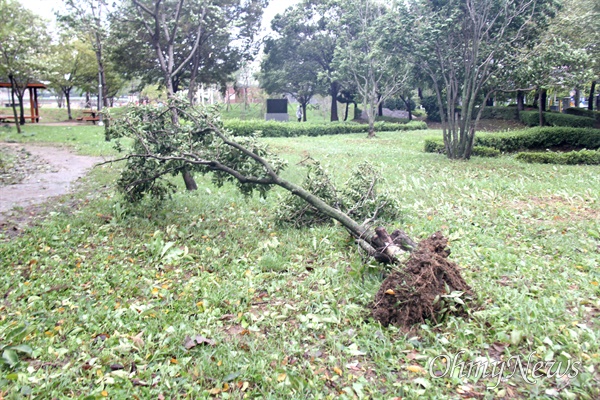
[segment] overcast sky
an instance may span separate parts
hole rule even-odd
[[[52,0],[20,0],[20,3],[42,16],[50,20],[54,20],[54,12],[62,7],[62,1]],[[265,9],[263,19],[263,29],[270,30],[270,22],[275,15],[284,11],[288,7],[297,3],[301,0],[271,0],[269,6]]]

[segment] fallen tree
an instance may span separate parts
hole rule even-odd
[[[272,186],[279,186],[305,202],[322,215],[339,222],[369,256],[384,264],[400,265],[403,254],[411,253],[418,256],[418,260],[410,258],[405,265],[420,265],[433,271],[429,276],[430,282],[417,284],[410,279],[400,280],[398,284],[407,286],[388,290],[385,295],[393,297],[395,305],[403,306],[402,293],[412,294],[415,288],[433,293],[430,305],[422,308],[428,312],[419,313],[419,318],[380,320],[385,324],[391,323],[410,324],[430,319],[436,320],[436,298],[458,292],[470,292],[456,265],[446,260],[448,254],[443,239],[437,241],[433,251],[427,251],[431,246],[420,246],[403,231],[398,229],[390,233],[383,227],[371,227],[377,213],[362,223],[356,221],[334,204],[329,204],[302,186],[282,178],[280,174],[286,163],[269,151],[268,147],[259,141],[256,135],[242,138],[234,137],[224,129],[216,107],[191,107],[183,98],[172,98],[165,108],[155,108],[150,106],[129,108],[123,117],[110,122],[106,131],[107,139],[132,138],[134,142],[132,150],[123,157],[113,161],[127,161],[119,182],[119,188],[130,201],[137,201],[145,195],[164,196],[173,188],[163,177],[169,174],[175,175],[183,168],[204,174],[211,173],[213,181],[218,187],[232,181],[244,194],[251,195],[255,190],[264,196]],[[413,273],[417,280],[420,276],[420,268],[413,267],[402,271]],[[174,112],[181,117],[174,125],[171,116]]]

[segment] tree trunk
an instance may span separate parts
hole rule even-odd
[[[15,124],[17,128],[17,132],[20,134],[21,133],[21,129],[20,124],[18,120],[18,118],[15,100],[15,84],[16,86],[14,79],[12,75],[9,75],[9,79],[11,84],[11,102]]]
[[[578,108],[580,104],[581,96],[581,90],[579,89],[575,89],[574,102],[574,107]]]
[[[302,108],[302,118],[303,122],[305,122],[307,121],[306,110],[307,106],[306,102],[302,102],[301,104]]]
[[[68,120],[72,120],[72,114],[70,100],[70,93],[71,89],[70,88],[68,89],[64,89],[63,92],[65,96],[66,105],[68,114]]]
[[[337,98],[339,91],[340,86],[338,82],[336,81],[332,81],[330,87],[330,94],[332,99],[331,102],[331,112],[330,121],[339,121],[338,112],[337,102]]]
[[[597,81],[593,80],[591,86],[588,101],[588,110],[592,111],[593,109],[594,97]]]
[[[400,99],[404,102],[405,106],[406,109],[408,113],[408,117],[409,121],[412,121],[412,114],[411,110],[410,97],[406,97],[406,98],[400,95]]]
[[[17,88],[17,96],[19,103],[19,111],[20,113],[19,118],[19,122],[22,126],[23,125],[27,122],[25,120],[24,109],[23,99],[24,97],[24,93],[21,93]]]
[[[190,191],[194,191],[198,189],[197,185],[192,175],[189,170],[185,169],[182,172],[183,179],[186,187],[186,190]]]
[[[349,108],[349,104],[351,103],[347,102],[345,107],[345,111],[344,122],[346,122],[348,117]]]
[[[545,89],[541,89],[541,95],[540,102],[542,107],[542,111],[547,111],[547,90]]]
[[[543,96],[539,96],[538,99],[538,104],[539,122],[539,126],[542,127],[544,126],[544,116],[543,111],[544,113],[544,106],[543,108],[544,101],[542,100]],[[540,94],[542,93],[542,89],[538,89],[538,94]]]
[[[100,34],[96,31],[95,36],[96,45],[95,52],[98,66],[98,70],[100,78],[100,83],[102,87],[102,92],[103,104],[99,105],[98,112],[102,106],[108,107],[107,89],[106,81],[104,65],[102,53],[102,45],[100,37]]]
[[[516,115],[518,120],[520,119],[520,112],[524,110],[524,92],[522,91],[517,91],[517,111]]]

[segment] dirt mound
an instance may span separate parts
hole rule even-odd
[[[465,311],[461,304],[466,296],[472,296],[472,291],[460,274],[460,268],[454,263],[447,259],[450,253],[447,247],[448,241],[441,233],[437,232],[429,238],[422,241],[401,270],[392,272],[382,284],[375,298],[372,308],[372,316],[386,326],[390,324],[407,327],[429,320],[437,322],[449,313],[460,314]]]

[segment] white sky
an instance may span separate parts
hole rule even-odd
[[[61,9],[63,2],[59,0],[20,0],[21,4],[30,9],[49,20],[53,21],[55,19],[54,12]],[[264,11],[263,20],[263,29],[270,30],[270,22],[275,15],[282,12],[288,7],[298,3],[301,0],[270,0],[269,5]]]

